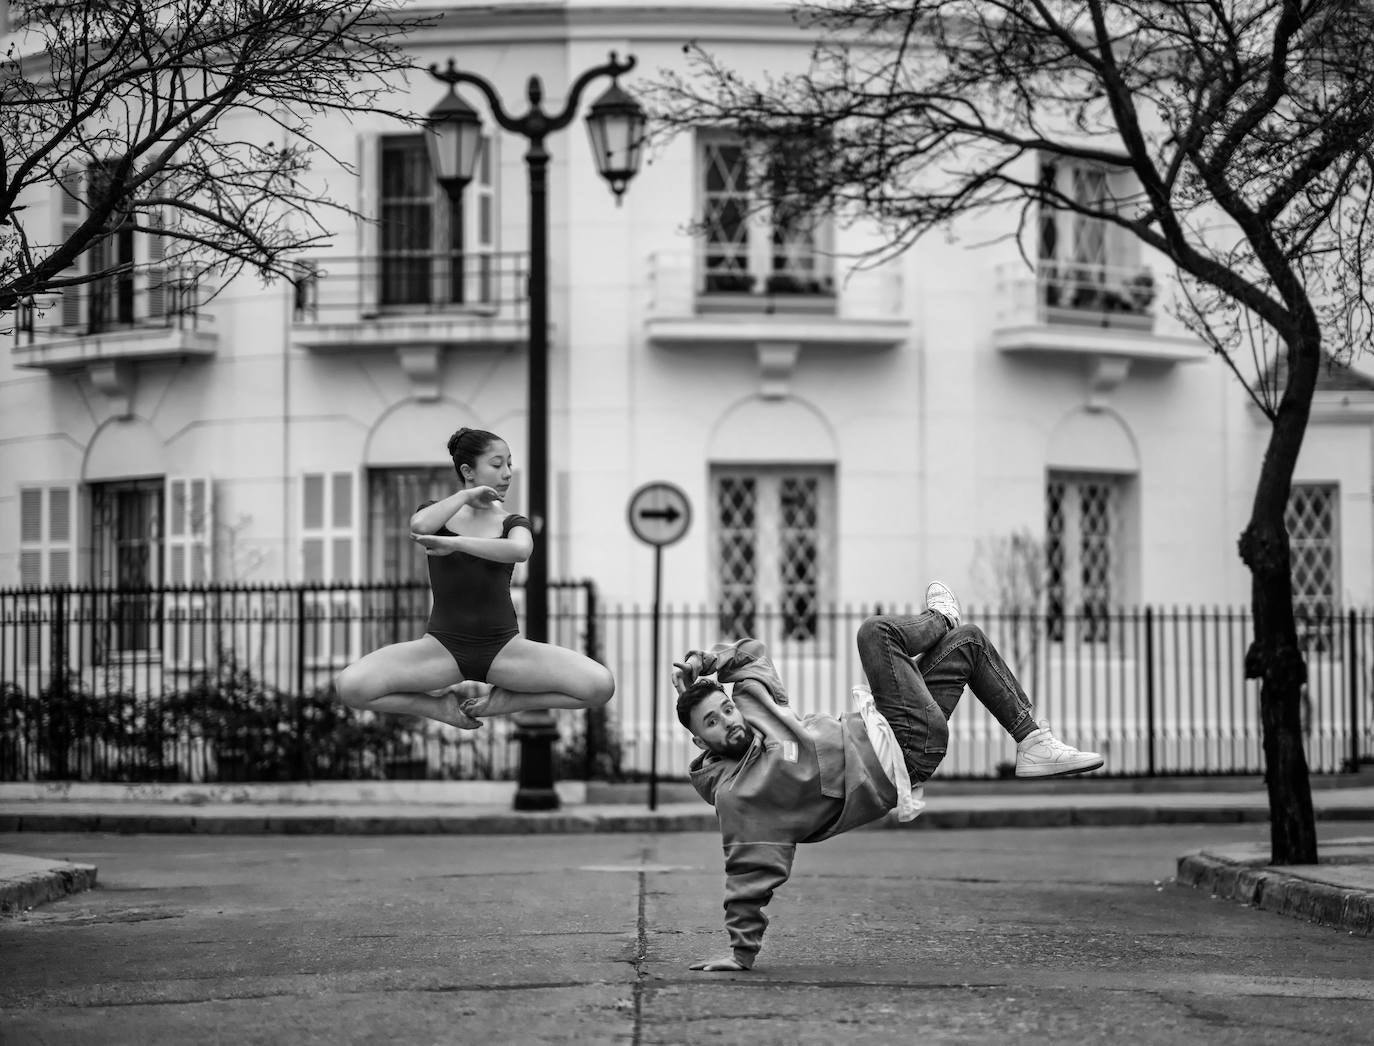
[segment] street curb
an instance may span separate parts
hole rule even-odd
[[[412,834],[499,835],[680,832],[715,832],[720,828],[713,809],[704,805],[667,811],[589,810],[460,812],[415,810],[389,815],[293,807],[280,811],[236,811],[231,807],[122,812],[113,803],[111,811],[52,812],[0,811],[0,833],[30,832],[59,833],[270,835],[383,835]],[[927,811],[914,821],[901,823],[892,815],[865,827],[870,830],[932,830],[937,829],[1106,827],[1179,824],[1259,823],[1269,820],[1265,806],[1149,805],[1126,806],[952,807]],[[1374,820],[1374,810],[1364,806],[1317,811],[1318,820]]]
[[[1263,864],[1233,860],[1202,852],[1181,856],[1178,861],[1177,883],[1209,891],[1213,896],[1349,932],[1362,937],[1374,937],[1374,892],[1335,886],[1306,879]]]
[[[129,834],[306,835],[395,835],[399,834],[508,835],[718,831],[718,821],[709,808],[701,813],[670,815],[647,813],[636,815],[597,815],[563,811],[466,815],[407,814],[391,816],[307,813],[294,815],[225,813],[220,815],[176,814],[0,814],[0,832],[83,832]]]
[[[95,866],[65,862],[32,860],[33,867],[0,877],[0,913],[19,912],[76,893],[92,889],[96,884],[98,871]],[[8,863],[13,863],[17,858],[7,857]]]

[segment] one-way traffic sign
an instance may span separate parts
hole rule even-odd
[[[641,486],[631,497],[628,510],[628,519],[631,530],[642,541],[655,546],[665,546],[680,540],[685,534],[691,522],[690,504],[685,494],[680,488],[666,482],[655,482]]]

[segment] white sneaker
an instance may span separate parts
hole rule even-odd
[[[1103,767],[1104,759],[1099,753],[1081,751],[1058,740],[1051,732],[1046,721],[1042,720],[1038,724],[1039,728],[1017,744],[1015,775],[1019,778],[1047,777],[1082,773]]]
[[[927,609],[939,612],[948,619],[952,628],[957,627],[960,622],[960,604],[951,589],[941,582],[932,580],[926,591],[925,598]]]

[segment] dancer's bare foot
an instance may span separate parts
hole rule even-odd
[[[472,717],[484,717],[491,714],[490,709],[491,698],[493,689],[491,684],[466,681],[461,686],[466,690],[460,702],[462,710]]]
[[[442,705],[442,715],[437,718],[451,726],[464,730],[475,730],[481,727],[481,721],[464,711],[462,695],[457,686],[446,691],[441,695]]]

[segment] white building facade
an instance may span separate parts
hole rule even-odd
[[[1131,243],[1066,215],[1040,221],[1033,271],[991,216],[870,268],[854,261],[878,242],[862,222],[799,233],[764,217],[740,221],[750,193],[742,149],[726,128],[703,128],[656,149],[618,204],[596,173],[584,131],[577,124],[550,140],[550,578],[592,579],[605,605],[645,604],[652,598],[653,554],[629,532],[626,500],[641,483],[667,481],[685,490],[695,511],[686,537],[663,554],[665,599],[710,610],[721,629],[753,630],[752,614],[772,607],[792,641],[823,643],[817,616],[831,606],[918,603],[928,578],[944,578],[971,604],[996,602],[1000,588],[989,550],[1022,532],[1049,558],[1049,608],[1246,604],[1249,579],[1236,553],[1269,429],[1234,378],[1168,315],[1169,272]],[[22,318],[0,366],[0,586],[395,581],[424,576],[405,523],[416,504],[454,483],[444,444],[459,425],[491,429],[510,441],[518,469],[524,458],[528,216],[522,139],[500,132],[473,91],[464,93],[486,120],[490,146],[460,208],[452,208],[431,176],[421,136],[385,121],[320,126],[323,141],[358,170],[316,168],[320,191],[355,201],[374,222],[341,225],[299,289],[242,276],[204,305],[205,289],[138,277],[69,293],[59,305]],[[455,4],[412,47],[422,64],[449,60],[490,80],[518,113],[530,75],[540,76],[553,111],[579,73],[615,52],[637,57],[636,76],[681,66],[683,42],[695,39],[748,77],[804,68],[812,42],[778,2],[644,4],[567,2]],[[1303,598],[1335,606],[1367,604],[1373,595],[1374,383],[1344,369],[1319,393],[1293,496]],[[419,75],[396,89],[422,111],[442,97],[443,85]],[[1114,173],[1066,168],[1053,173],[1087,195]],[[158,246],[130,236],[106,248],[155,263]],[[54,234],[74,218],[70,193],[49,200]],[[344,638],[333,660],[359,652]]]

